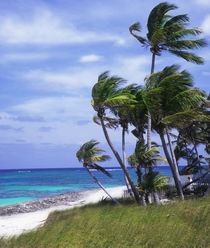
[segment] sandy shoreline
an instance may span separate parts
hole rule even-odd
[[[85,205],[85,204],[94,203],[99,201],[108,196],[100,188],[95,190],[90,190],[76,193],[74,192],[60,195],[43,199],[27,202],[0,207],[0,237],[7,237],[20,234],[26,231],[30,230],[35,229],[44,224],[49,214],[50,213],[56,210],[64,210]],[[107,188],[108,192],[114,197],[118,198],[123,196],[123,193],[126,188],[124,185],[123,187]]]

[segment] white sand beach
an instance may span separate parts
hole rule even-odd
[[[47,218],[50,213],[56,210],[60,210],[60,211],[73,208],[76,207],[82,206],[86,204],[93,203],[95,203],[101,200],[107,196],[103,190],[99,189],[95,190],[93,190],[82,192],[83,195],[80,200],[72,202],[68,202],[68,204],[52,207],[46,208],[48,209],[39,210],[34,212],[15,214],[10,215],[0,216],[0,238],[3,237],[8,237],[21,234],[21,233],[38,228],[39,227],[44,224]],[[124,185],[123,187],[107,188],[107,191],[114,197],[119,198],[123,196],[124,191],[126,188]]]

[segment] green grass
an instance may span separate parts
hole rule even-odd
[[[180,248],[184,247],[189,248],[205,248],[210,247],[210,231],[209,227],[210,219],[210,197],[206,197],[195,200],[187,200],[183,202],[178,202],[163,206],[137,207],[135,204],[127,202],[122,206],[114,206],[109,203],[103,202],[95,205],[91,205],[62,212],[55,212],[50,215],[45,225],[34,232],[30,232],[9,240],[0,240],[0,248],[18,247],[25,248],[68,248],[72,247],[77,248],[90,248],[94,247],[99,248],[154,248],[171,248],[175,247]]]

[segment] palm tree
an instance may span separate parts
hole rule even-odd
[[[175,156],[170,137],[168,127],[174,127],[175,129],[180,122],[183,127],[183,123],[189,123],[189,120],[196,120],[200,115],[194,110],[205,101],[204,97],[204,93],[200,90],[191,88],[193,84],[191,76],[188,72],[184,71],[179,72],[179,66],[173,65],[165,68],[160,72],[154,73],[148,78],[147,83],[142,93],[145,104],[150,113],[152,118],[153,128],[157,131],[160,136],[164,152],[172,171],[178,193],[179,193],[182,199],[184,199],[179,173]],[[169,154],[165,140],[164,133],[166,133],[168,140],[171,156],[171,158]]]
[[[162,173],[151,171],[153,172],[144,175],[140,190],[148,192],[148,194],[154,193],[154,200],[156,204],[160,205],[160,201],[157,192],[163,189],[168,186],[168,183],[165,181],[171,178],[170,177],[162,175],[160,174]]]
[[[127,162],[125,148],[125,135],[128,130],[129,123],[131,122],[131,117],[130,113],[132,113],[135,107],[136,102],[132,102],[131,104],[124,104],[120,106],[113,108],[111,108],[111,110],[114,114],[118,120],[119,123],[122,129],[122,150],[123,162],[126,169],[127,167]],[[136,100],[136,97],[140,89],[140,86],[137,86],[136,84],[132,84],[126,87],[121,90],[121,93],[128,93],[129,95],[133,95],[135,98]],[[130,192],[131,196],[133,196],[132,192],[130,189],[130,185],[126,176],[125,174],[125,179],[129,194]]]
[[[197,49],[206,45],[206,41],[203,39],[186,39],[186,37],[191,36],[189,37],[196,36],[202,33],[201,29],[195,28],[186,28],[186,25],[189,24],[189,18],[186,14],[173,16],[168,14],[168,12],[177,8],[175,5],[162,2],[153,8],[148,18],[147,26],[148,30],[147,37],[143,37],[137,34],[137,32],[141,32],[142,29],[140,23],[138,22],[130,26],[129,30],[132,36],[133,36],[145,47],[149,47],[152,54],[151,74],[154,73],[155,64],[155,60],[156,56],[160,56],[164,50],[168,52],[184,59],[191,62],[199,64],[203,64],[203,59],[188,50]],[[147,141],[148,149],[152,148],[151,147],[151,117],[148,111],[148,120]]]
[[[107,142],[120,165],[130,185],[134,195],[136,202],[139,203],[140,201],[139,193],[138,192],[119,154],[113,145],[108,134],[104,121],[104,119],[106,116],[106,110],[109,109],[118,108],[126,104],[130,104],[133,100],[134,96],[127,92],[122,92],[120,86],[126,81],[123,79],[115,76],[109,77],[108,72],[103,72],[105,73],[100,74],[98,78],[98,82],[94,86],[92,90],[92,99],[91,103],[93,107],[96,112],[101,124]]]
[[[153,145],[150,150],[147,150],[147,145],[144,144],[144,140],[139,140],[136,144],[136,146],[134,154],[128,157],[128,161],[131,166],[136,168],[137,172],[138,182],[138,187],[140,190],[142,197],[142,201],[144,206],[145,205],[144,194],[145,196],[145,191],[147,191],[147,195],[149,203],[151,203],[151,193],[153,193],[155,202],[159,205],[159,197],[157,193],[157,190],[151,191],[152,190],[147,190],[146,189],[143,185],[144,179],[148,177],[150,178],[149,174],[150,175],[154,174],[152,170],[147,171],[146,169],[155,167],[158,163],[163,162],[167,162],[167,160],[160,156],[159,153],[160,153],[158,149],[156,144]],[[145,173],[141,172],[143,167],[145,169]],[[152,186],[149,188],[152,189]]]
[[[100,143],[94,140],[91,140],[83,144],[77,152],[76,155],[79,161],[83,163],[83,166],[94,180],[99,186],[111,199],[113,201],[117,204],[119,205],[120,204],[116,199],[111,196],[100,182],[93,174],[90,170],[90,169],[94,169],[102,172],[108,176],[111,177],[111,174],[106,171],[103,167],[99,166],[96,162],[108,161],[107,160],[111,158],[107,155],[101,155],[102,152],[105,152],[97,147],[96,146]]]

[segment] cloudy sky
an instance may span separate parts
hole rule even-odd
[[[152,0],[148,1],[138,0],[49,0],[0,0],[0,80],[1,84],[0,99],[0,169],[14,168],[75,167],[79,165],[75,158],[75,153],[81,144],[93,138],[101,142],[103,147],[107,149],[101,129],[91,121],[94,114],[90,104],[92,87],[97,80],[98,75],[108,69],[111,73],[126,78],[129,83],[143,84],[143,80],[150,70],[151,56],[149,50],[142,48],[139,44],[129,33],[128,27],[139,20],[144,28],[150,11],[160,1]],[[180,59],[165,54],[157,59],[156,71],[172,63],[179,63],[183,68],[188,70],[192,73],[196,86],[208,92],[209,88],[210,66],[210,51],[208,47],[198,51],[198,54],[204,57],[206,61],[205,65],[195,65],[185,62]],[[203,28],[205,38],[210,41],[210,0],[175,0],[170,2],[176,4],[180,8],[172,13],[177,14],[188,13],[191,19],[191,26]],[[120,149],[120,132],[111,132],[112,139],[116,146]],[[128,153],[132,151],[136,140],[129,134],[127,137]],[[115,165],[114,159],[109,165]],[[146,33],[146,28],[142,33]]]

